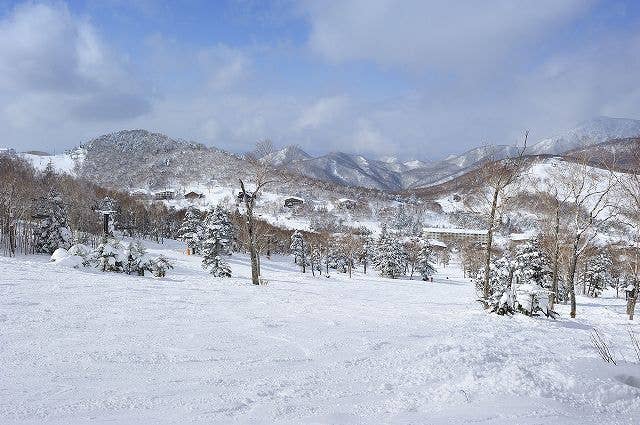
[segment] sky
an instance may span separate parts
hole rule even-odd
[[[200,1],[107,0],[24,2],[0,0],[0,128],[4,137],[0,144],[22,150],[64,151],[103,134],[123,129],[142,128],[240,153],[250,150],[257,140],[268,138],[277,146],[295,144],[313,154],[341,151],[370,155],[433,160],[483,144],[516,144],[527,129],[533,141],[551,136],[598,115],[640,119],[640,1],[544,0],[521,2],[510,0],[470,0],[444,1],[412,0],[260,1],[256,0]]]

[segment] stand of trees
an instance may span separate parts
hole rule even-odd
[[[175,238],[184,213],[168,208],[160,203],[147,204],[122,192],[106,189],[86,181],[69,175],[56,173],[50,165],[43,171],[36,171],[31,164],[17,156],[0,154],[0,249],[3,255],[10,256],[40,252],[50,253],[59,247],[68,248],[71,244],[80,242],[96,246],[102,233],[102,219],[96,211],[98,201],[108,196],[116,201],[117,208],[112,218],[115,229],[128,236],[150,239],[160,243],[165,238]]]

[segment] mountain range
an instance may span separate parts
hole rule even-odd
[[[452,155],[443,160],[427,162],[419,160],[414,160],[401,162],[395,158],[371,159],[358,155],[339,152],[332,152],[321,156],[313,157],[296,146],[289,146],[265,156],[261,159],[276,167],[280,167],[313,178],[333,182],[340,185],[365,187],[383,190],[400,190],[426,187],[442,183],[472,170],[488,160],[497,160],[518,155],[522,148],[508,145],[486,145],[471,149],[459,155]],[[558,135],[538,141],[529,147],[525,153],[532,155],[558,155],[611,140],[640,136],[640,120],[604,117],[596,117]]]
[[[252,166],[240,156],[198,143],[177,139],[144,130],[124,130],[96,138],[63,155],[45,156],[36,153],[24,154],[35,165],[43,167],[50,161],[55,166],[105,186],[129,189],[146,188],[186,187],[196,184],[210,187],[222,184],[235,184],[238,177],[248,176]],[[315,157],[296,146],[288,146],[259,158],[263,163],[295,176],[302,186],[319,188],[332,192],[340,191],[343,196],[352,196],[362,188],[383,191],[398,191],[432,187],[440,185],[472,171],[489,160],[499,160],[519,154],[522,148],[508,145],[486,145],[471,149],[461,154],[453,155],[439,161],[423,161],[419,159],[404,161],[391,157],[377,159],[341,152],[333,152]],[[631,138],[640,136],[640,120],[597,117],[561,134],[535,142],[525,153],[532,155],[575,155],[593,152],[598,156],[610,159],[623,153],[628,159],[632,148],[638,141]],[[292,194],[298,189],[290,178],[287,191]],[[605,142],[626,139],[625,143],[608,146]]]

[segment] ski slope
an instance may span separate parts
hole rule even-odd
[[[332,272],[331,278],[303,275],[288,258],[263,259],[263,274],[269,285],[257,287],[248,284],[250,272],[245,256],[236,255],[230,260],[236,277],[225,281],[212,278],[201,269],[198,257],[184,255],[180,244],[173,243],[150,250],[171,257],[177,266],[166,278],[138,277],[54,266],[43,256],[0,258],[0,423],[128,423],[210,423],[357,424],[363,423],[496,424],[640,424],[640,371],[626,333],[629,326],[624,314],[624,301],[613,298],[610,292],[600,299],[579,298],[578,318],[572,321],[562,306],[560,320],[488,315],[474,299],[474,289],[455,266],[439,271],[433,283],[385,279],[357,272],[353,279]],[[611,341],[615,357],[628,360],[615,367],[602,362],[589,344],[590,329],[595,326]]]

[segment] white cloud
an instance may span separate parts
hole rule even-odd
[[[17,8],[0,21],[0,125],[8,142],[29,148],[47,149],[50,144],[69,147],[104,133],[125,128],[146,128],[240,152],[250,150],[255,141],[269,136],[277,145],[297,144],[315,154],[334,150],[434,159],[484,143],[514,143],[527,128],[535,140],[599,114],[640,118],[640,88],[635,80],[640,73],[640,31],[636,28],[624,33],[607,28],[608,37],[593,37],[589,43],[568,45],[550,43],[531,58],[527,47],[555,35],[555,26],[566,25],[588,7],[589,2],[544,0],[532,4],[503,1],[450,3],[407,0],[398,2],[345,0],[338,2],[308,3],[304,5],[312,29],[310,39],[297,46],[290,44],[231,46],[214,41],[207,46],[158,34],[148,36],[132,67],[90,20],[73,15],[66,7],[30,3]]]
[[[300,131],[316,129],[323,125],[331,124],[345,109],[348,105],[348,98],[345,96],[334,96],[320,99],[302,111],[299,118],[296,121],[293,126],[295,130]]]
[[[28,3],[18,7],[0,23],[0,98],[5,105],[5,115],[0,117],[5,127],[33,125],[43,125],[42,116],[49,118],[45,122],[65,121],[77,119],[89,119],[97,121],[120,119],[136,116],[149,111],[149,103],[139,83],[127,69],[124,63],[103,43],[90,22],[72,15],[65,6]]]
[[[206,76],[208,88],[214,90],[223,90],[231,88],[243,80],[248,77],[250,64],[248,57],[240,50],[231,48],[221,44],[200,50],[197,54],[199,65]]]
[[[454,2],[443,0],[344,0],[333,2],[306,2],[304,8],[311,24],[310,47],[330,61],[370,60],[385,66],[396,66],[413,70],[434,69],[455,70],[462,73],[480,69],[492,69],[504,58],[505,54],[540,38],[553,27],[569,21],[588,9],[591,1],[579,0],[541,0],[534,2],[517,2],[510,0],[461,0]]]

